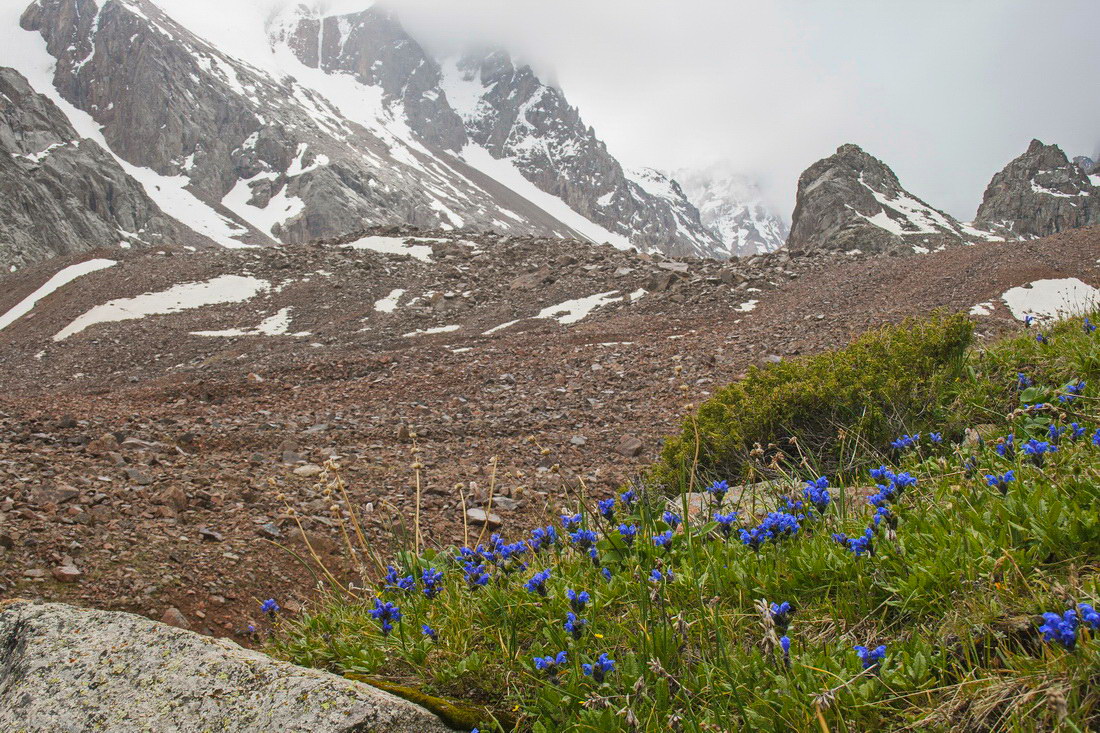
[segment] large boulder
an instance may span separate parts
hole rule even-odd
[[[153,731],[163,732],[238,731],[381,731],[431,733],[449,730],[435,715],[411,703],[367,685],[316,670],[302,668],[241,647],[229,641],[205,637],[130,614],[76,608],[61,604],[19,601],[0,604],[0,731]]]
[[[1043,237],[1066,230],[1100,222],[1100,205],[1096,188],[1080,165],[1070,161],[1059,147],[1033,139],[1026,152],[1012,161],[993,177],[985,193],[975,221],[980,225],[1002,228],[1019,237]]]

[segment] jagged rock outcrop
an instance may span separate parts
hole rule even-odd
[[[162,212],[138,182],[131,178],[108,152],[91,140],[82,139],[53,101],[34,92],[24,77],[13,69],[0,68],[0,201],[0,261],[7,270],[59,255],[76,253],[100,247],[141,246],[171,242],[177,244],[201,244],[205,242]]]
[[[865,253],[882,252],[923,252],[965,242],[999,237],[961,223],[906,191],[890,168],[854,144],[840,146],[834,155],[819,161],[803,172],[799,179],[796,202],[787,248],[794,254],[823,250],[859,250]]]
[[[977,213],[976,223],[983,226],[1001,228],[1019,237],[1042,237],[1065,230],[1100,222],[1100,206],[1098,190],[1090,181],[1088,175],[1069,159],[1059,147],[1032,140],[1026,152],[1012,161],[991,179]]]
[[[216,730],[343,732],[376,730],[439,733],[450,730],[434,714],[376,688],[322,672],[275,660],[225,640],[216,640],[127,613],[87,610],[59,604],[18,601],[0,606],[0,729],[7,731],[88,730],[121,731],[153,730],[186,733]]]
[[[1100,165],[1093,159],[1087,156],[1075,156],[1073,161],[1084,174],[1091,175],[1100,172]]]
[[[718,167],[703,170],[685,169],[674,173],[686,196],[699,209],[701,221],[715,233],[723,243],[729,256],[745,257],[774,251],[784,245],[790,229],[784,220],[774,214],[764,203],[758,186],[743,176]]]

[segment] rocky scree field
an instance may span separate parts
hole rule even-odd
[[[872,327],[942,307],[964,311],[982,305],[974,320],[980,341],[1014,330],[1020,323],[1001,295],[1039,280],[1099,286],[1096,230],[1086,228],[1030,242],[982,244],[923,255],[776,254],[731,262],[662,260],[569,241],[389,230],[325,244],[251,250],[95,252],[85,256],[111,263],[50,290],[45,286],[86,259],[64,259],[6,277],[1,303],[0,475],[8,490],[0,502],[0,593],[126,610],[251,644],[247,626],[260,622],[259,601],[278,595],[285,616],[312,601],[316,579],[297,558],[316,551],[340,579],[360,583],[357,557],[350,556],[321,471],[335,458],[367,540],[384,547],[411,528],[417,498],[414,463],[420,463],[421,535],[434,544],[460,543],[483,528],[476,510],[488,510],[489,529],[516,540],[568,508],[580,487],[604,499],[647,470],[687,410],[755,366],[839,346]],[[227,277],[264,281],[251,298],[198,305],[189,297],[220,292],[186,287]],[[143,316],[122,321],[84,317],[120,300]],[[566,323],[560,305],[573,300],[592,305],[585,317]],[[55,337],[81,318],[88,327],[56,341]]]

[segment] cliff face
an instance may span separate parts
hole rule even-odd
[[[35,92],[24,77],[13,69],[0,68],[0,200],[0,264],[16,268],[51,257],[105,247],[111,248],[150,245],[164,242],[201,244],[209,243],[163,213],[138,182],[131,178],[108,152],[91,140],[81,138],[60,109],[51,100]]]
[[[1071,162],[1059,147],[1033,140],[1025,153],[1012,161],[993,177],[985,192],[976,220],[980,225],[1002,228],[1019,237],[1042,237],[1065,230],[1100,222],[1100,206],[1097,202],[1098,191],[1080,165]]]

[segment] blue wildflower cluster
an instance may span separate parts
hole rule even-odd
[[[534,574],[532,578],[528,580],[525,586],[528,591],[546,597],[548,593],[545,585],[551,574],[551,570],[548,568]]]
[[[1075,650],[1078,639],[1078,633],[1082,623],[1088,628],[1094,630],[1100,630],[1100,615],[1091,604],[1080,603],[1076,609],[1068,609],[1060,615],[1053,612],[1047,612],[1042,615],[1043,623],[1038,629],[1043,635],[1044,641],[1053,644],[1057,644],[1069,651]]]
[[[544,549],[548,549],[557,545],[559,540],[556,528],[551,525],[534,529],[531,533],[532,537],[528,542],[532,552],[537,553]]]
[[[769,513],[756,527],[740,530],[741,542],[755,551],[759,550],[765,543],[774,542],[797,535],[801,528],[798,517],[790,513],[782,511],[774,511]]]
[[[907,449],[913,448],[919,445],[920,437],[919,433],[915,435],[903,435],[891,442],[891,447],[898,451],[903,451]]]
[[[860,660],[864,669],[867,670],[873,667],[877,668],[885,658],[886,654],[886,645],[880,645],[872,650],[862,645],[858,645],[853,648]]]
[[[272,615],[281,610],[279,604],[273,599],[267,599],[261,603],[261,612],[268,615]]]
[[[637,535],[638,531],[637,525],[620,524],[617,530],[625,545],[628,547],[632,546]]]
[[[1086,385],[1085,380],[1076,380],[1066,384],[1063,388],[1063,394],[1059,395],[1060,402],[1071,402],[1077,399],[1083,391]]]
[[[544,671],[549,677],[555,677],[563,666],[567,663],[568,659],[567,653],[563,650],[552,656],[534,657],[534,665],[537,670]]]
[[[807,502],[813,506],[818,512],[823,514],[826,510],[831,502],[831,495],[828,489],[829,485],[829,480],[825,477],[820,477],[813,481],[806,480],[806,486],[803,491],[803,495]]]
[[[1044,464],[1046,454],[1058,451],[1058,447],[1048,442],[1040,441],[1034,438],[1030,438],[1022,447],[1023,453],[1031,457],[1034,464],[1038,467],[1042,468]]]
[[[396,622],[401,620],[402,616],[398,607],[390,602],[384,602],[378,598],[374,598],[374,608],[369,610],[369,615],[376,620],[380,622],[380,626],[383,636],[387,635],[392,631],[393,627],[392,622]]]
[[[716,480],[707,487],[706,491],[715,505],[721,506],[729,490],[728,481],[722,480],[720,481]]]
[[[615,660],[609,658],[606,653],[601,653],[595,662],[590,664],[586,663],[582,665],[582,670],[585,675],[593,678],[596,683],[603,683],[607,674],[615,670]]]
[[[1015,474],[1014,470],[1010,470],[1001,475],[991,474],[986,475],[985,478],[988,486],[998,488],[1002,495],[1007,495],[1008,488],[1008,484],[1015,481]]]

